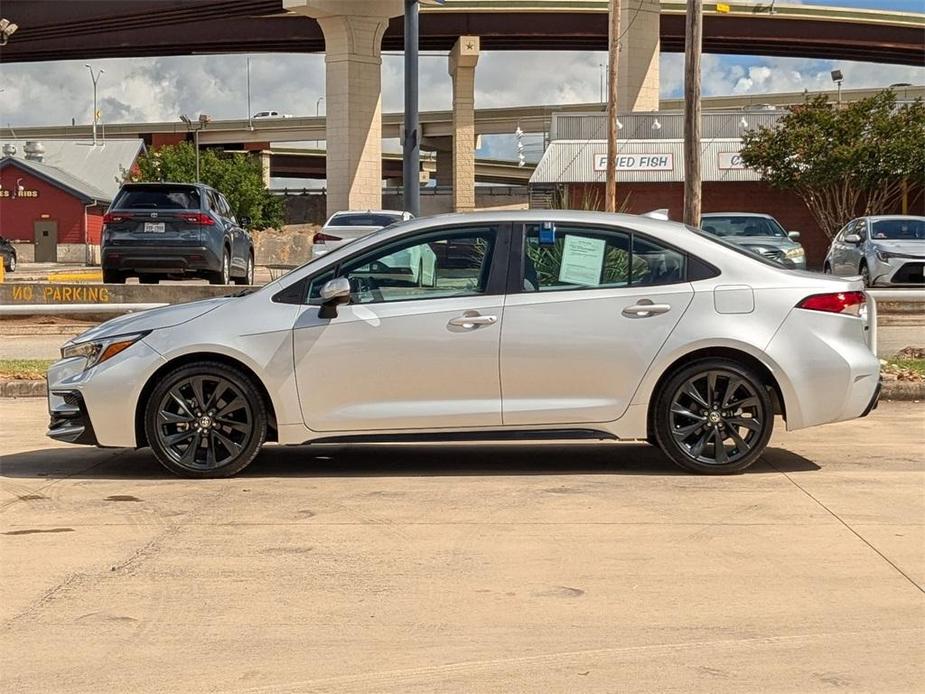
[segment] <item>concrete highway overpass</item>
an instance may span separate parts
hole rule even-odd
[[[262,144],[326,140],[326,116],[250,120],[244,119],[216,120],[200,132],[200,143],[207,146],[245,144]],[[525,133],[548,133],[552,112],[586,112],[603,110],[603,104],[593,103],[559,104],[479,109],[475,110],[475,132],[480,135],[513,134],[518,124]],[[185,124],[178,120],[162,122],[104,124],[102,133],[109,138],[143,138],[149,147],[192,139]],[[703,110],[719,109],[730,110],[767,106],[782,107],[803,102],[807,96],[802,92],[704,97]],[[23,126],[8,125],[0,127],[0,136],[7,139],[34,140],[61,139],[91,139],[92,127],[88,125]],[[423,111],[420,115],[426,152],[426,140],[452,136],[453,111]],[[398,138],[403,116],[400,112],[382,114],[382,138]],[[896,87],[897,96],[901,101],[925,97],[925,86]],[[882,90],[876,89],[845,89],[840,96],[847,102],[871,96]],[[683,109],[683,101],[679,99],[661,99],[660,110],[670,111]],[[832,101],[836,99],[836,91],[826,91]]]
[[[1,14],[21,27],[0,53],[0,61],[7,62],[251,52],[324,52],[325,40],[318,22],[310,17],[283,14],[283,0],[134,0],[126,3],[109,0],[70,0],[66,2],[38,2],[34,0],[4,0]],[[839,59],[925,66],[925,14],[823,6],[778,4],[750,5],[731,3],[730,13],[717,13],[715,3],[704,4],[703,51],[713,53]],[[447,0],[443,7],[422,8],[420,49],[449,51],[460,35],[479,35],[482,50],[607,50],[607,0]],[[662,0],[659,30],[662,51],[683,52],[685,3],[678,0]],[[402,50],[402,18],[392,17],[382,39],[383,50]]]

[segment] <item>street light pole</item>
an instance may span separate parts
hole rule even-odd
[[[93,86],[93,101],[92,124],[92,129],[93,145],[97,146],[97,116],[98,112],[97,97],[97,86],[100,76],[105,72],[101,68],[95,75],[90,64],[85,64],[85,66],[89,71]]]
[[[420,153],[418,100],[419,34],[419,0],[405,0],[404,27],[404,116],[403,165],[404,209],[416,217],[420,215],[420,180],[419,167]]]

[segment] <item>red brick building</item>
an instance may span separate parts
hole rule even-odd
[[[94,263],[98,261],[102,217],[117,192],[126,172],[132,167],[143,146],[140,140],[106,142],[95,146],[89,143],[68,142],[38,143],[7,142],[3,144],[3,157],[0,161],[0,234],[15,244],[21,262],[65,262]]]

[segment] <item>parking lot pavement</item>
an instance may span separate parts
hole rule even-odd
[[[925,678],[925,469],[922,452],[925,408],[917,404],[884,404],[867,419],[789,434],[778,431],[764,460],[742,476],[714,478],[681,474],[651,446],[628,444],[267,448],[245,475],[229,480],[188,481],[167,477],[148,452],[70,447],[43,438],[46,416],[42,400],[0,400],[2,475],[0,482],[0,674],[3,692],[191,691],[264,692],[600,691],[685,692],[919,691]]]

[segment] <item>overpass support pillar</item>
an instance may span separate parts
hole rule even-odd
[[[448,71],[452,79],[453,91],[453,129],[452,144],[449,164],[452,168],[452,193],[453,209],[458,212],[472,211],[475,207],[475,149],[476,145],[474,103],[475,68],[479,59],[480,43],[478,36],[461,36],[455,44],[449,56]],[[442,168],[440,164],[441,151],[437,150],[437,169],[439,182]]]
[[[263,184],[265,188],[269,189],[271,184],[271,152],[268,150],[259,151]]]
[[[624,35],[620,42],[620,54],[618,70],[618,111],[657,111],[659,107],[660,10],[660,0],[639,0],[639,4],[623,3],[622,8],[621,24]]]
[[[288,11],[316,18],[325,38],[327,138],[327,214],[348,209],[381,209],[382,166],[381,159],[381,40],[391,17],[402,15],[403,0],[353,0],[349,3],[332,0],[284,0],[283,5]]]

